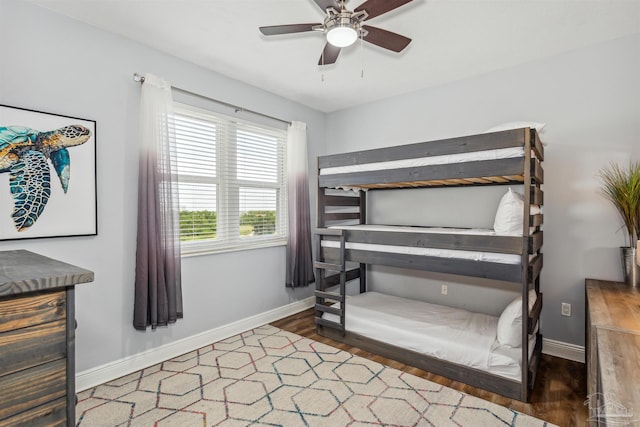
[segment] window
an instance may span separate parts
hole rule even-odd
[[[286,244],[287,225],[286,220],[286,131],[250,123],[182,104],[175,104],[176,153],[179,188],[180,212],[180,230],[183,254],[232,250],[254,247]]]

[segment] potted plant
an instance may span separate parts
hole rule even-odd
[[[603,184],[602,188],[604,196],[614,205],[623,221],[629,240],[629,246],[622,247],[622,258],[626,284],[633,286],[640,286],[640,269],[636,260],[637,243],[640,238],[640,162],[630,162],[627,169],[613,163],[599,172]]]

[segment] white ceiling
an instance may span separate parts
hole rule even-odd
[[[343,50],[335,65],[319,67],[317,63],[325,42],[323,34],[315,32],[265,38],[258,30],[259,26],[299,23],[321,22],[324,15],[312,0],[30,0],[31,2],[168,53],[322,111],[328,112],[509,67],[589,45],[640,32],[640,0],[416,0],[366,23],[410,37],[413,41],[402,53],[397,54],[366,43],[363,50],[358,44]],[[350,0],[348,7],[353,9],[365,0]],[[161,74],[162,70],[141,70]]]

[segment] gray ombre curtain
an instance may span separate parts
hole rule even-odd
[[[174,322],[183,316],[181,281],[181,265],[179,241],[179,213],[175,151],[175,136],[173,120],[173,104],[170,84],[159,77],[147,74],[142,85],[140,108],[140,140],[138,214],[134,312],[134,328],[145,331],[148,326],[154,328]]]
[[[314,281],[313,269],[311,236],[307,157],[307,143],[306,124],[301,122],[292,122],[288,129],[287,152],[287,158],[288,220],[289,224],[287,250],[286,269],[286,286],[291,288],[307,286]]]

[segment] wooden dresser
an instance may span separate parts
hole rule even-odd
[[[623,283],[586,279],[586,287],[588,398],[591,425],[613,425],[640,426],[640,290],[632,288]]]
[[[0,426],[75,426],[75,349],[74,285],[93,281],[93,272],[24,250],[0,251]]]

